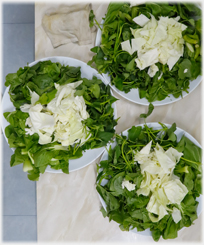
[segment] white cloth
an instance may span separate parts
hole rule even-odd
[[[44,29],[51,41],[54,48],[67,43],[73,42],[77,42],[81,45],[86,45],[92,43],[92,38],[93,32],[97,28],[89,28],[89,13],[91,9],[91,4],[75,4],[69,5],[65,4],[61,4],[57,7],[53,6],[46,11],[43,17],[42,21],[42,25]]]
[[[43,173],[37,183],[37,216],[38,242],[58,242],[62,241],[67,242],[115,242],[119,243],[136,242],[152,242],[153,238],[130,232],[122,232],[115,221],[109,222],[108,217],[104,218],[100,212],[101,204],[95,187],[96,175],[96,163],[100,162],[100,158],[88,166],[78,171],[72,172],[68,175],[64,174]],[[159,122],[171,124],[176,121],[177,126],[185,130],[201,143],[201,98],[202,90],[200,84],[195,90],[183,99],[174,103],[167,105],[155,107],[153,113],[147,118],[147,122]],[[94,38],[92,44],[80,47],[77,43],[69,43],[58,47],[54,49],[49,39],[46,35],[41,25],[42,18],[46,10],[50,8],[50,4],[35,3],[35,20],[36,24],[35,35],[35,59],[57,55],[72,57],[87,62],[92,58],[93,54],[90,50],[94,45]],[[120,116],[116,130],[118,134],[130,127],[144,122],[144,120],[139,118],[139,114],[147,112],[147,106],[138,105],[128,101],[117,95],[120,100],[116,101],[118,118]],[[201,216],[194,222],[195,224],[179,232],[178,238],[168,241],[161,240],[158,242],[176,242],[181,241],[185,242],[189,241],[199,242],[202,238],[202,227],[201,222],[202,218]],[[104,4],[92,4],[98,22],[100,22],[106,11],[108,3]]]

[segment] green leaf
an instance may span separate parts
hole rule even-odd
[[[150,114],[151,116],[152,111],[153,113],[154,107],[152,103],[150,103],[148,107],[148,112],[145,114],[140,114],[140,118],[147,118]]]
[[[133,59],[128,63],[126,67],[126,71],[130,72],[134,70],[136,67],[135,62],[135,58]]]
[[[202,29],[202,24],[201,19],[199,19],[195,22],[196,29],[200,34]]]
[[[51,151],[43,150],[43,149],[35,153],[34,158],[35,166],[38,167],[46,165],[48,165],[53,157],[53,153]]]
[[[97,138],[101,138],[100,139],[107,142],[111,140],[114,135],[114,133],[110,132],[100,132],[97,134]]]
[[[186,77],[191,77],[191,73],[192,65],[190,60],[188,59],[184,59],[179,65],[179,70],[178,72],[179,78],[184,79]],[[187,68],[187,72],[186,70]]]
[[[118,201],[117,200],[111,193],[106,191],[102,186],[98,185],[97,184],[96,188],[99,193],[104,200],[107,205],[107,208],[111,211],[119,208],[119,206],[120,206]]]
[[[141,196],[132,197],[128,197],[127,200],[127,204],[130,205],[134,205],[135,208],[142,208],[146,206],[149,201],[149,197],[147,197],[140,195]]]
[[[132,142],[136,141],[136,140],[139,136],[142,130],[142,127],[140,126],[136,126],[138,127],[133,126],[132,128],[128,130],[128,136],[129,140],[134,141]]]
[[[37,94],[41,96],[43,93],[49,90],[55,89],[54,88],[54,82],[52,78],[47,74],[39,74],[39,75],[32,78],[32,81],[29,81],[27,84],[27,86],[32,90],[30,91],[35,91]]]
[[[120,173],[114,176],[110,182],[110,190],[112,195],[117,196],[118,196],[123,193],[122,184],[125,174],[125,172],[120,172]]]
[[[39,175],[41,174],[37,173],[32,173],[34,174],[28,174],[28,179],[32,181],[38,181],[39,179]]]
[[[101,211],[104,218],[107,216],[107,212],[106,211],[102,206],[100,210]]]
[[[154,240],[155,241],[159,241],[159,240],[161,236],[161,231],[159,230],[152,230],[151,233]]]
[[[174,142],[175,141],[177,140],[177,137],[175,133],[174,133],[176,130],[176,123],[173,123],[171,127],[167,130],[167,133],[169,137],[168,139]]]
[[[114,149],[115,151],[113,163],[116,164],[117,164],[118,158],[120,157],[121,153],[120,147],[117,145],[116,146]]]
[[[95,15],[93,11],[94,10],[90,10],[89,17],[89,23],[90,21],[89,26],[92,27],[94,26],[94,21]]]
[[[39,99],[37,103],[39,103],[43,105],[45,105],[49,103],[52,99],[54,99],[57,92],[57,89],[53,89],[51,92],[47,92],[42,94]]]
[[[29,158],[25,155],[23,155],[22,156],[21,151],[18,147],[15,151],[15,152],[12,156],[10,163],[10,165],[11,167],[21,164],[27,159]]]
[[[92,93],[93,93],[96,98],[99,98],[100,94],[100,88],[98,84],[93,84],[90,89]]]
[[[185,138],[185,143],[184,154],[184,158],[185,158],[194,162],[195,162],[196,165],[194,165],[192,166],[200,171],[201,171],[201,165],[200,167],[202,153],[201,148],[196,145],[186,137]],[[197,168],[196,166],[197,165]]]
[[[184,182],[184,184],[187,188],[190,193],[191,189],[192,191],[194,187],[194,175],[191,169],[191,167],[188,167],[188,173],[185,173]]]
[[[177,227],[175,223],[172,218],[172,216],[170,216],[168,220],[167,225],[164,231],[163,238],[166,239],[173,239],[177,237]]]

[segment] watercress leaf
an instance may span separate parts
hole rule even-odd
[[[38,181],[39,179],[40,173],[32,173],[34,174],[30,173],[28,175],[28,179],[32,181]]]
[[[90,89],[92,93],[93,93],[96,98],[99,98],[100,94],[100,88],[98,84],[93,84]]]
[[[104,200],[107,205],[107,209],[111,211],[119,208],[120,205],[119,204],[118,200],[109,192],[105,190],[102,186],[98,185],[97,184],[96,188],[99,193]]]
[[[202,153],[201,148],[196,145],[186,137],[185,138],[185,143],[184,154],[184,158],[185,158],[194,162],[195,162],[194,165],[192,162],[193,165],[190,166],[192,166],[200,171],[201,171],[201,159]],[[188,165],[189,164],[191,163],[189,161]]]
[[[121,150],[119,146],[117,144],[116,147],[114,149],[115,151],[113,163],[116,164],[120,155],[121,155]]]
[[[179,69],[178,74],[180,79],[184,79],[186,77],[191,77],[191,73],[192,65],[190,60],[188,59],[184,59],[179,65]],[[186,70],[187,68],[187,72]]]
[[[169,136],[168,140],[174,141],[173,142],[177,140],[177,137],[175,133],[174,133],[176,129],[176,123],[173,123],[171,127],[167,130],[168,138]]]
[[[132,197],[128,197],[127,199],[127,203],[128,205],[132,205],[136,208],[142,208],[146,206],[149,201],[149,197],[144,196],[140,195],[134,198]]]
[[[151,112],[152,113],[154,109],[154,106],[151,102],[148,107],[148,112],[145,114],[140,114],[140,118],[147,118],[150,114],[151,116]]]
[[[175,222],[173,221],[172,216],[170,216],[167,222],[166,228],[165,229],[163,235],[162,235],[164,239],[173,239],[177,237],[177,226]]]
[[[151,230],[152,238],[153,236],[154,241],[159,241],[159,240],[161,236],[161,231],[157,229],[153,230]]]
[[[191,168],[192,167],[188,167],[188,173],[185,173],[184,182],[184,184],[187,188],[190,193],[191,189],[192,191],[194,187],[194,174]]]
[[[137,127],[134,126],[132,127],[128,130],[128,136],[129,140],[134,141],[132,142],[136,141],[136,140],[139,136],[142,130],[142,127],[141,126],[137,126]]]
[[[111,140],[114,135],[114,133],[112,132],[104,132],[100,131],[99,133],[98,131],[97,138],[99,138],[103,141],[107,142]]]
[[[94,26],[94,21],[95,15],[92,9],[91,8],[89,15],[89,23],[90,21],[89,26],[92,27]]]
[[[47,92],[42,94],[39,99],[37,103],[39,103],[43,105],[45,105],[49,103],[55,96],[57,92],[57,89],[53,89],[51,92]]]
[[[100,210],[101,211],[104,218],[107,216],[107,212],[106,211],[102,206]]]
[[[120,173],[116,175],[111,179],[110,184],[110,190],[112,195],[117,196],[118,196],[123,193],[122,184],[123,178],[124,180],[125,172],[120,172]]]

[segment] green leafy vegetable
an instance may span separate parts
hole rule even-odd
[[[113,138],[115,131],[114,127],[117,123],[113,116],[114,112],[112,105],[117,99],[112,96],[110,92],[110,87],[106,86],[101,80],[94,76],[92,79],[81,78],[81,74],[80,67],[65,66],[58,63],[54,63],[49,60],[47,61],[39,62],[35,65],[31,67],[27,66],[18,70],[17,73],[7,75],[5,85],[9,87],[9,92],[10,98],[16,110],[12,112],[5,112],[4,115],[9,124],[5,129],[5,133],[10,147],[15,148],[15,152],[11,158],[10,165],[14,166],[19,164],[23,164],[23,171],[28,172],[28,178],[34,181],[39,179],[40,173],[44,173],[48,165],[53,169],[57,170],[61,169],[65,173],[69,174],[69,160],[82,157],[84,151],[88,149],[98,148],[104,146]],[[84,144],[76,143],[67,147],[63,146],[57,141],[48,144],[42,145],[38,143],[39,136],[36,132],[32,135],[26,133],[26,121],[30,114],[20,111],[20,106],[27,104],[31,104],[31,98],[30,91],[35,92],[39,95],[39,100],[35,103],[39,103],[45,106],[54,99],[57,91],[54,85],[57,84],[63,85],[76,82],[81,80],[83,81],[76,89],[75,96],[83,96],[86,105],[86,109],[90,117],[82,123],[87,126],[91,135]]]
[[[90,65],[95,64],[100,73],[109,73],[111,80],[111,84],[116,86],[118,89],[127,93],[132,89],[138,89],[139,91],[140,98],[145,98],[150,102],[163,100],[171,94],[176,98],[182,95],[184,91],[188,92],[190,82],[198,77],[201,73],[201,51],[202,47],[201,38],[202,33],[201,28],[201,10],[195,4],[181,3],[146,3],[134,6],[130,6],[130,3],[121,2],[117,3],[110,3],[107,10],[104,20],[101,38],[101,44],[91,49],[94,54],[93,58],[87,63]],[[172,18],[180,16],[179,22],[187,26],[187,27],[182,33],[184,41],[184,48],[183,57],[181,57],[170,71],[168,66],[157,62],[156,66],[159,70],[152,78],[148,74],[148,67],[142,70],[140,70],[136,64],[135,60],[137,57],[137,51],[131,54],[121,49],[121,43],[133,39],[132,29],[142,28],[132,20],[139,15],[144,14],[147,18],[151,18],[150,14],[154,15],[157,20],[162,16]]]
[[[159,240],[161,236],[165,239],[172,239],[177,237],[179,230],[185,226],[189,227],[197,217],[197,209],[198,203],[195,199],[201,195],[201,181],[202,177],[201,162],[201,149],[187,138],[184,134],[178,142],[175,132],[176,128],[175,122],[170,128],[160,122],[161,129],[153,129],[144,124],[144,126],[134,126],[128,130],[128,136],[116,134],[116,146],[108,148],[108,159],[101,161],[97,168],[98,175],[96,188],[98,192],[104,200],[106,205],[106,210],[102,208],[103,215],[109,217],[109,220],[113,220],[118,223],[121,230],[129,231],[135,228],[139,231],[143,231],[149,228],[155,241]],[[146,208],[151,197],[151,193],[146,196],[137,194],[137,190],[139,189],[144,177],[141,171],[140,164],[135,162],[134,153],[140,150],[152,140],[152,149],[158,143],[165,151],[172,147],[183,154],[179,161],[174,169],[174,173],[187,188],[187,194],[180,204],[166,204],[170,211],[174,208],[180,210],[181,218],[176,224],[170,212],[157,222],[150,221],[150,214]],[[122,188],[122,183],[124,179],[135,185],[135,189],[130,191],[126,188]]]
[[[140,118],[147,118],[152,112],[154,108],[153,104],[151,102],[148,107],[148,112],[146,114],[142,114],[141,113]]]
[[[95,15],[93,11],[94,10],[90,10],[89,17],[89,22],[90,22],[89,26],[92,27],[94,26],[94,21]]]
[[[95,17],[95,15],[93,11],[94,10],[90,10],[89,17],[89,25],[91,29],[95,24],[97,25],[100,30],[101,28],[101,27],[99,23],[97,21]]]

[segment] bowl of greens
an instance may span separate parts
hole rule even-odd
[[[92,162],[102,154],[107,144],[114,135],[117,122],[116,115],[116,106],[115,102],[117,99],[113,97],[109,86],[105,86],[104,79],[97,71],[81,61],[72,58],[60,57],[50,57],[38,60],[20,69],[15,73],[7,74],[5,84],[8,88],[5,91],[2,102],[2,129],[5,137],[10,147],[15,151],[11,157],[10,166],[12,167],[19,164],[23,164],[23,171],[27,172],[29,180],[38,180],[40,175],[45,172],[60,173],[67,173],[83,168]]]
[[[172,239],[178,237],[178,231],[187,227],[191,226],[201,213],[202,205],[202,199],[201,190],[202,182],[201,145],[189,134],[183,130],[177,127],[175,123],[171,125],[159,123],[148,123],[135,126],[125,131],[120,134],[116,134],[115,141],[107,146],[107,150],[103,154],[100,162],[97,167],[97,179],[96,188],[103,206],[101,209],[103,216],[118,223],[121,231],[132,231],[147,236],[152,236],[156,242],[162,237],[165,239]]]
[[[98,29],[95,45],[91,50],[94,54],[93,59],[87,64],[91,65],[94,64],[98,70],[105,78],[110,85],[112,89],[126,99],[138,104],[147,105],[152,102],[154,106],[168,104],[177,101],[186,96],[198,86],[202,79],[201,74],[201,46],[202,26],[201,21],[202,13],[200,7],[191,3],[155,3],[149,2],[137,5],[122,2],[118,3],[110,3],[108,7],[107,12]]]

